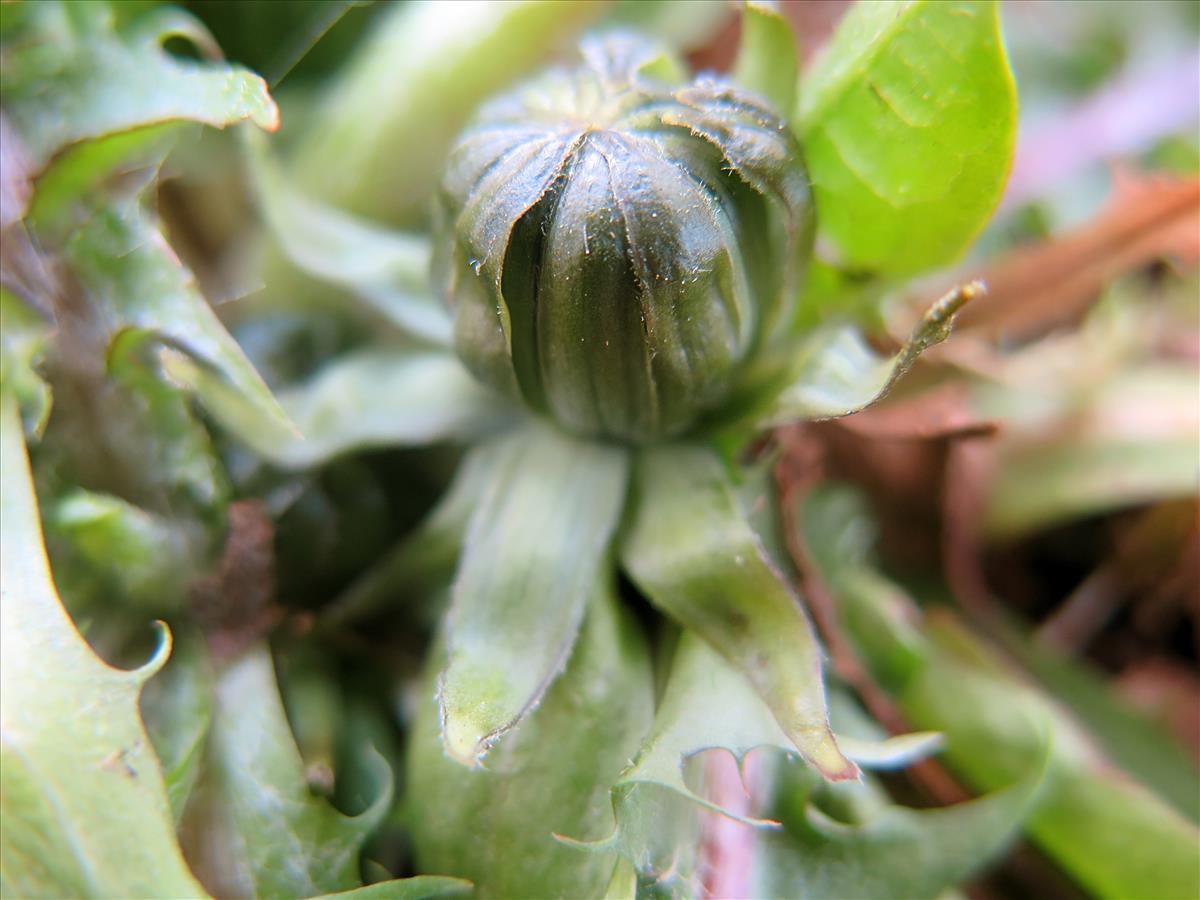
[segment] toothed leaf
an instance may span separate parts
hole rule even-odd
[[[806,790],[784,775],[778,798],[785,829],[761,834],[754,845],[751,894],[761,898],[828,897],[868,900],[903,900],[938,897],[989,865],[1016,835],[1036,796],[1040,773],[1034,771],[1019,783],[976,800],[944,808],[918,810],[886,803],[865,821],[851,824],[834,820],[806,801]]]
[[[16,402],[7,389],[0,398],[0,507],[3,536],[0,546],[0,690],[4,698],[0,743],[0,794],[4,827],[0,835],[0,885],[5,896],[200,896],[204,893],[187,868],[176,840],[162,775],[137,709],[141,686],[163,665],[170,651],[169,635],[163,628],[156,656],[138,671],[118,671],[94,655],[61,605],[49,568]]]
[[[215,893],[224,896],[305,897],[359,887],[359,856],[363,843],[384,817],[392,798],[392,773],[389,765],[368,746],[360,751],[373,757],[376,795],[367,809],[355,817],[346,816],[309,789],[303,764],[282,705],[270,650],[262,643],[218,667],[205,779],[197,792],[201,802],[188,809],[183,832],[204,837],[191,850],[198,871]]]
[[[162,45],[170,38],[183,37],[206,51],[213,51],[212,39],[197,20],[178,10],[156,10],[119,25],[109,2],[72,3],[44,2],[6,6],[0,99],[29,152],[34,168],[39,170],[62,149],[81,142],[169,121],[192,121],[222,127],[247,119],[270,131],[278,127],[278,111],[263,79],[239,67],[221,63],[185,61],[167,52]]]

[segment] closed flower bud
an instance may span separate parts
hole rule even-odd
[[[636,39],[612,37],[583,46],[583,65],[572,71],[556,70],[485,108],[452,151],[439,195],[440,228],[445,232],[439,269],[454,314],[457,352],[476,376],[516,397],[571,431],[638,442],[680,433],[725,397],[736,371],[784,318],[811,241],[809,189],[795,140],[785,123],[760,100],[725,83],[703,80],[679,87],[646,75],[661,58]]]

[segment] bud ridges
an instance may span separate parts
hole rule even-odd
[[[452,152],[439,195],[440,227],[446,232],[439,275],[456,316],[456,350],[473,373],[574,432],[639,442],[678,434],[725,397],[735,372],[786,316],[811,239],[811,202],[798,146],[786,124],[759,99],[711,79],[676,87],[642,74],[659,56],[641,40],[611,37],[584,45],[582,66],[572,71],[557,69],[486,107]]]

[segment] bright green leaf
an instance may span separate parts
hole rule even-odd
[[[218,669],[206,775],[190,808],[184,822],[184,833],[204,836],[191,847],[193,861],[210,886],[222,896],[306,897],[360,886],[359,855],[364,841],[377,826],[392,800],[391,772],[386,762],[375,754],[377,796],[366,812],[348,818],[308,788],[302,758],[295,744],[278,691],[270,650],[261,643]]]
[[[537,703],[569,658],[591,592],[607,562],[609,545],[624,503],[629,459],[624,448],[577,440],[537,425],[496,441],[489,483],[479,498],[467,531],[447,623],[448,666],[439,683],[444,742],[449,753],[466,765],[477,765],[497,738],[514,727]]]
[[[833,263],[898,276],[946,264],[960,255],[983,226],[999,200],[1012,159],[1016,128],[1016,94],[1000,34],[997,4],[991,0],[883,0],[853,5],[802,84],[796,126],[805,147],[820,217],[820,234],[838,256]]]
[[[469,877],[480,897],[599,897],[613,874],[615,857],[610,854],[583,855],[555,839],[555,833],[587,838],[609,833],[614,826],[608,788],[635,750],[653,717],[652,677],[646,645],[630,615],[622,609],[610,586],[599,582],[593,594],[586,619],[570,661],[523,724],[490,751],[487,768],[466,769],[446,756],[439,738],[440,718],[433,681],[445,654],[434,653],[422,692],[408,761],[409,807],[418,870]]]
[[[790,24],[778,10],[758,0],[750,0],[743,9],[741,46],[732,74],[734,82],[766,99],[786,117],[794,107],[797,84],[798,66],[796,43]]]
[[[634,467],[634,506],[620,543],[621,560],[635,582],[656,606],[702,637],[747,676],[774,715],[786,735],[806,759],[831,779],[856,778],[858,769],[841,754],[829,728],[822,681],[820,648],[794,591],[766,559],[759,540],[738,510],[729,476],[715,455],[697,446],[665,445],[641,450]]]
[[[43,547],[38,512],[15,399],[6,391],[0,401],[0,507],[3,535],[0,545],[0,686],[4,699],[0,742],[3,758],[0,775],[4,827],[0,841],[0,885],[5,896],[202,896],[203,892],[188,870],[176,842],[162,774],[137,711],[140,688],[165,662],[170,646],[165,629],[155,658],[136,672],[111,669],[91,652],[60,604]]]
[[[108,2],[38,2],[5,8],[4,52],[0,69],[0,100],[38,170],[64,148],[81,142],[167,121],[194,121],[220,127],[248,119],[271,131],[278,127],[278,112],[261,78],[236,66],[180,60],[163,50],[165,40],[180,35],[210,50],[211,40],[198,22],[177,10],[153,12],[119,28]]]

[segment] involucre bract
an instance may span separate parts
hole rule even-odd
[[[457,353],[476,376],[574,432],[638,442],[679,434],[725,398],[735,373],[786,316],[811,242],[811,207],[808,183],[795,139],[783,120],[758,98],[713,79],[677,85],[651,76],[667,67],[653,48],[632,37],[614,36],[585,43],[578,69],[556,69],[485,107],[452,151],[437,200],[442,239],[439,279],[454,313]]]

